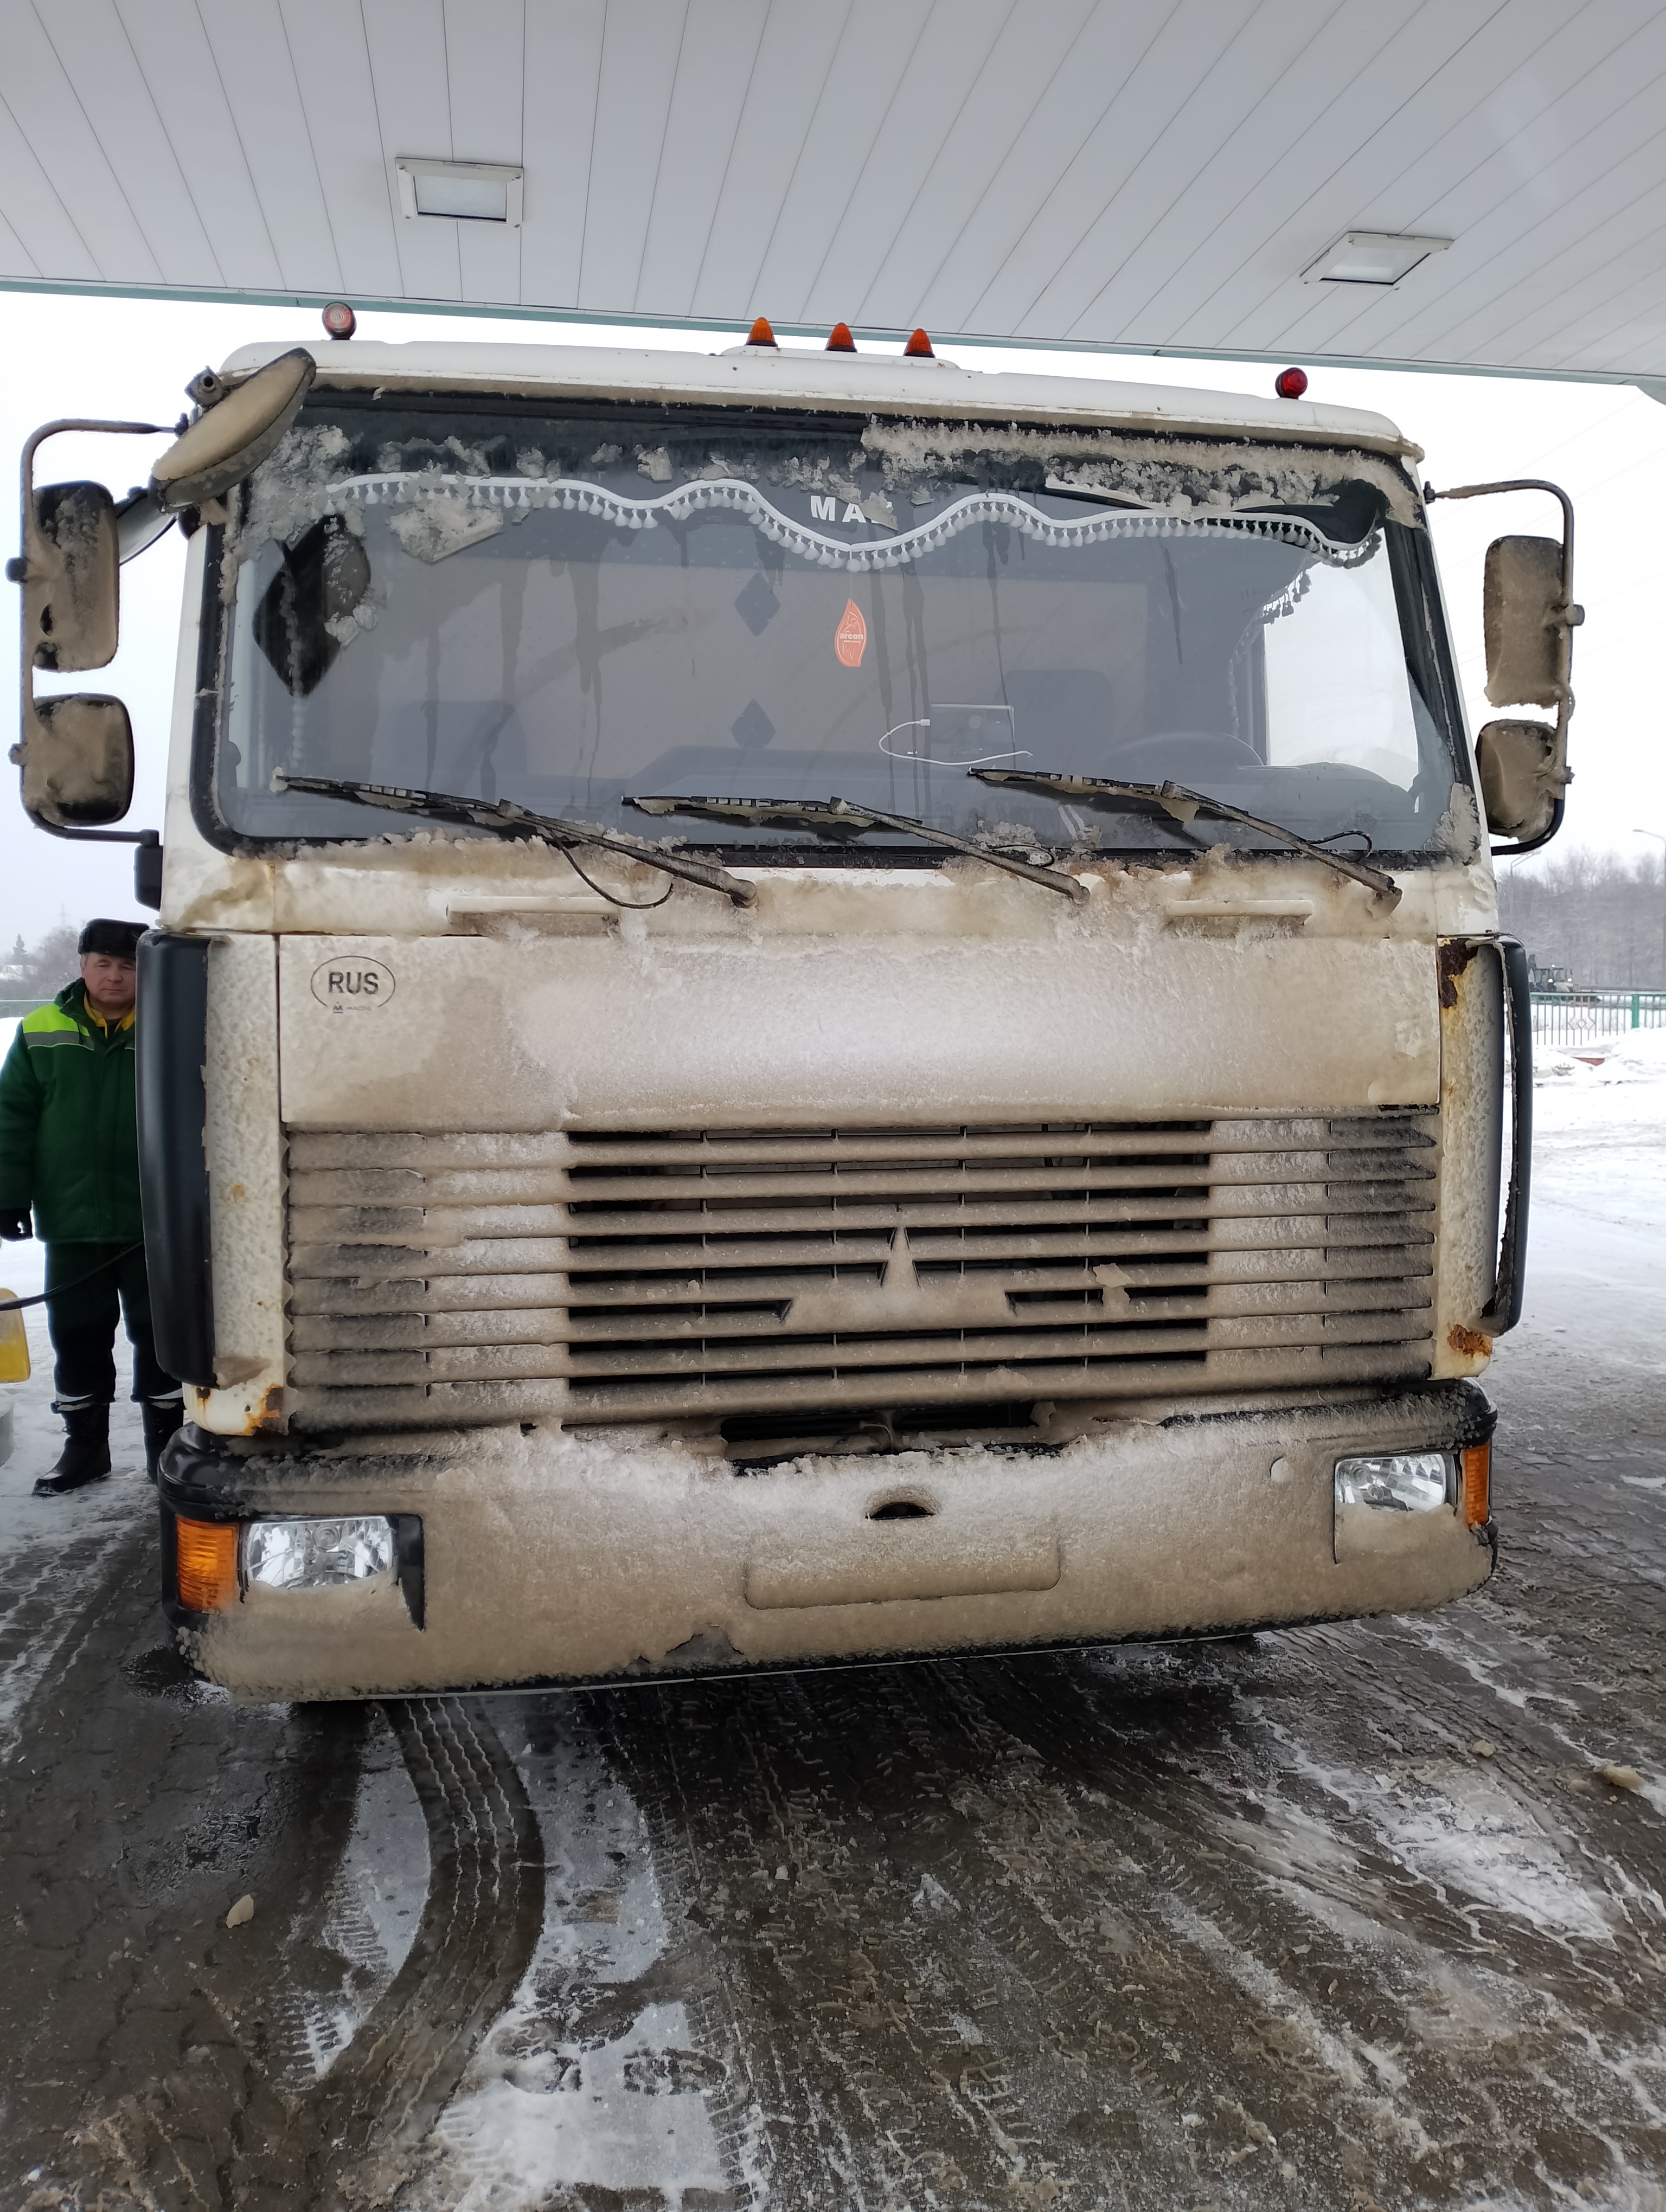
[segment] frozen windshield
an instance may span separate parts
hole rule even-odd
[[[407,401],[309,413],[256,479],[227,541],[222,596],[233,611],[215,799],[234,835],[285,838],[386,835],[387,821],[342,799],[271,789],[274,769],[498,799],[634,835],[728,849],[814,846],[812,828],[635,811],[631,799],[844,799],[1009,848],[1152,850],[1189,842],[1171,819],[1090,812],[1046,793],[983,785],[967,772],[983,766],[1189,785],[1312,839],[1357,833],[1379,850],[1410,854],[1449,842],[1456,771],[1444,678],[1433,647],[1424,537],[1405,478],[1374,457],[1177,447],[1160,440],[721,416],[615,412],[604,418],[413,410]],[[1210,825],[1209,841],[1267,844],[1260,833]],[[865,836],[863,850],[909,843],[899,830]]]

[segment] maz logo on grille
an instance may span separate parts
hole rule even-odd
[[[1416,1376],[1428,1371],[1436,1149],[1433,1113],[1389,1111],[1351,1117],[1249,1115],[1201,1121],[993,1127],[520,1134],[293,1133],[290,1142],[291,1382],[301,1425],[512,1419],[540,1411],[576,1420],[741,1416],[776,1411],[1109,1396]]]

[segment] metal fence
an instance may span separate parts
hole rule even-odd
[[[1571,993],[1533,993],[1531,999],[1534,1042],[1551,1048],[1574,1048],[1612,1037],[1629,1030],[1666,1028],[1666,992],[1608,987],[1578,989]]]

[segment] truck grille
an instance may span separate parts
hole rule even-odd
[[[862,1130],[459,1134],[293,1133],[289,1139],[291,1412],[301,1427],[501,1420],[544,1413],[576,1422],[711,1418],[905,1406],[913,1408],[1420,1377],[1429,1372],[1437,1116],[1397,1109],[1351,1117],[1262,1115],[1155,1123]]]

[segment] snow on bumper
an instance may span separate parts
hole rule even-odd
[[[1386,1516],[1369,1547],[1338,1541],[1333,1494],[1336,1458],[1359,1453],[1459,1450],[1490,1438],[1494,1414],[1478,1387],[1463,1382],[1338,1404],[1118,1422],[1050,1453],[959,1449],[863,1457],[812,1456],[754,1471],[635,1431],[511,1429],[399,1439],[348,1454],[235,1453],[191,1430],[170,1449],[161,1486],[166,1547],[174,1516],[219,1520],[381,1514],[420,1529],[419,1569],[395,1582],[309,1589],[247,1585],[217,1613],[187,1613],[166,1572],[169,1613],[201,1671],[246,1698],[320,1698],[607,1679],[1197,1633],[1434,1606],[1474,1589],[1492,1571],[1493,1528],[1465,1527],[1460,1509]]]

